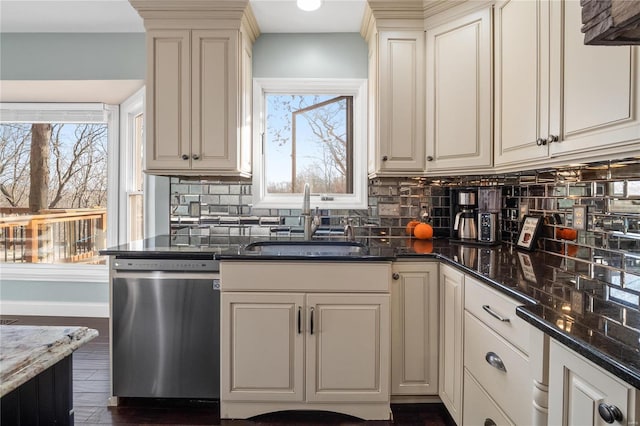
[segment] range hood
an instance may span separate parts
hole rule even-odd
[[[640,1],[636,0],[580,0],[582,7],[582,31],[584,34],[584,44],[591,45],[640,45]]]

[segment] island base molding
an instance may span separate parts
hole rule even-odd
[[[392,415],[390,404],[386,402],[382,403],[355,403],[351,404],[335,403],[310,403],[306,402],[294,403],[288,402],[284,403],[262,402],[248,403],[247,401],[237,402],[221,401],[220,406],[220,419],[245,419],[259,415],[264,414],[281,411],[297,410],[312,411],[327,411],[354,416],[366,420],[392,420]]]

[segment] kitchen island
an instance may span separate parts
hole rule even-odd
[[[73,424],[72,375],[72,352],[97,337],[98,331],[84,327],[16,326],[3,324],[0,328],[0,371],[1,423],[16,425],[57,424],[66,425]]]

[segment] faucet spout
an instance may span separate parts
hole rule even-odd
[[[316,215],[314,216],[311,215],[310,201],[310,188],[308,183],[305,183],[303,195],[303,200],[301,216],[303,217],[304,221],[304,240],[311,240],[319,224],[318,210],[316,207]]]

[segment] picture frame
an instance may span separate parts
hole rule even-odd
[[[540,216],[525,215],[523,219],[522,227],[516,244],[517,248],[520,248],[531,251],[535,250],[536,246],[535,244],[540,230],[541,229],[542,217]]]

